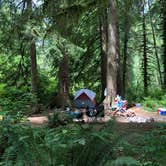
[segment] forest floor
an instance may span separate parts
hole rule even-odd
[[[93,122],[93,121],[95,122],[104,123],[108,121],[114,117],[118,122],[127,123],[139,123],[156,122],[166,122],[166,116],[162,116],[160,115],[156,112],[151,112],[147,111],[142,108],[133,107],[129,109],[128,108],[127,112],[132,112],[136,116],[130,117],[123,115],[123,113],[119,114],[118,113],[114,115],[111,113],[104,118],[98,118],[92,119],[86,122],[94,123]],[[36,114],[28,118],[28,120],[30,124],[35,125],[42,125],[47,123],[48,121],[48,119],[46,115],[38,114]]]
[[[159,115],[156,110],[156,112],[150,112],[145,110],[141,107],[137,108],[138,107],[133,107],[127,110],[129,112],[134,112],[135,116],[133,117],[119,116],[118,118],[118,115],[116,119],[121,122],[146,122],[146,120],[149,121],[147,120],[151,120],[155,122],[166,122],[166,116]]]

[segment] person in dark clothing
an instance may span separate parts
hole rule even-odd
[[[104,106],[105,105],[101,104],[97,106],[95,110],[97,110],[95,112],[95,116],[101,115],[101,117],[104,117]]]
[[[86,109],[86,115],[90,117],[93,117],[94,115],[94,109],[93,108],[89,108],[89,106],[87,106]]]

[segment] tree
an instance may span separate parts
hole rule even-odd
[[[69,79],[69,59],[68,54],[65,50],[65,49],[62,45],[58,44],[57,46],[59,49],[63,56],[63,57],[59,64],[59,75],[58,73],[59,81],[59,95],[62,96],[62,101],[63,99],[62,105],[62,109],[66,108],[65,107],[65,103],[69,105],[71,108],[72,106],[69,95],[69,84],[70,86]]]
[[[163,50],[164,48],[163,53],[163,69],[164,67],[163,74],[164,79],[163,84],[163,88],[166,89],[166,2],[163,0],[161,0],[162,4],[161,2],[162,6],[162,22],[163,28],[162,26],[163,30],[163,35],[162,33],[163,41]]]
[[[118,38],[118,22],[116,10],[116,0],[109,0],[108,15],[108,44],[107,61],[107,96],[109,101],[111,99],[110,103],[111,101],[112,103],[112,98],[114,98],[116,96],[117,92],[117,79],[118,73],[119,63]]]
[[[101,100],[105,99],[104,98],[104,91],[106,87],[106,81],[107,65],[107,39],[108,41],[107,36],[108,38],[107,31],[107,9],[101,9],[99,14],[100,24],[100,36],[101,58],[101,88],[102,86],[101,95]]]
[[[35,39],[31,31],[29,35],[30,37],[30,53],[31,69],[31,77],[32,93],[37,96],[38,96],[38,78],[37,63],[36,52],[36,48]],[[27,9],[25,13],[28,15],[29,15],[29,17],[28,21],[31,21],[32,17],[32,0],[26,0],[27,5]]]
[[[130,14],[130,10],[132,5],[132,1],[131,0],[127,0],[127,2],[125,1],[124,22],[123,26],[124,30],[124,36],[123,51],[123,60],[122,75],[122,96],[125,97],[126,87],[126,82],[127,68],[128,52],[128,48],[129,34],[131,25],[130,20],[131,22],[130,18],[131,20]]]
[[[30,51],[31,67],[31,78],[32,92],[33,94],[38,96],[38,75],[37,66],[36,51],[36,46],[35,41],[33,36],[32,39],[30,41]]]
[[[147,94],[148,90],[148,73],[147,68],[148,64],[147,51],[147,37],[146,28],[146,24],[145,20],[146,22],[145,18],[146,20],[145,11],[145,0],[143,1],[143,5],[142,9],[143,7],[142,11],[143,9],[142,16],[143,14],[143,18],[142,22],[143,21],[142,25],[143,35],[143,67],[144,83],[144,93]]]
[[[162,81],[162,74],[161,70],[160,59],[158,53],[156,40],[156,36],[154,26],[152,20],[152,18],[150,8],[150,1],[148,0],[149,15],[151,29],[152,33],[153,39],[154,50],[156,58],[157,66],[159,78],[159,82],[161,86],[163,84]]]

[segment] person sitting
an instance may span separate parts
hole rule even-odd
[[[89,106],[86,107],[86,112],[87,116],[92,117],[94,116],[94,109],[93,108],[89,108]]]
[[[95,115],[93,116],[97,116],[101,115],[101,117],[104,117],[104,106],[105,105],[101,104],[97,106],[95,110],[94,109]]]

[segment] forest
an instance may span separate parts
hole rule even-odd
[[[0,166],[76,166],[166,166],[166,161],[166,37],[166,0],[160,0],[0,0]],[[127,103],[124,110],[117,103],[116,112],[113,108],[118,97]],[[34,118],[43,118],[46,120],[37,125],[30,121]],[[88,120],[84,119],[85,115]]]

